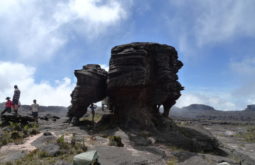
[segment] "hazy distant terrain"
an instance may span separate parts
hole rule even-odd
[[[67,107],[61,106],[40,106],[39,109],[39,115],[44,115],[48,113],[50,113],[61,117],[66,115],[67,111]],[[30,105],[21,105],[21,107],[19,109],[19,113],[24,114],[31,113],[31,109]],[[1,103],[0,106],[0,110],[1,112],[4,108],[4,103]]]
[[[26,138],[23,144],[9,144],[0,148],[0,165],[7,165],[4,163],[24,158],[28,158],[27,153],[31,150],[38,148],[49,153],[59,152],[59,146],[55,143],[50,143],[47,141],[59,138],[63,135],[68,143],[74,132],[78,142],[84,141],[89,150],[96,150],[100,153],[99,161],[105,165],[120,165],[124,162],[131,165],[132,163],[139,164],[143,163],[147,165],[152,165],[156,164],[163,165],[174,163],[176,165],[220,165],[220,162],[230,163],[228,165],[254,165],[255,161],[255,153],[253,152],[255,147],[255,139],[254,135],[255,127],[255,111],[250,106],[246,110],[238,111],[222,111],[216,110],[212,107],[205,105],[197,104],[193,104],[189,106],[181,108],[173,107],[170,116],[175,123],[172,132],[172,138],[167,135],[167,139],[172,139],[173,144],[184,144],[187,148],[203,144],[205,148],[210,147],[210,144],[216,140],[221,144],[220,148],[226,155],[219,153],[204,153],[197,152],[183,148],[179,149],[170,145],[155,134],[151,135],[144,131],[134,135],[119,129],[111,129],[100,132],[93,132],[93,128],[91,124],[91,114],[89,110],[85,116],[83,125],[77,126],[67,123],[65,123],[66,119],[67,108],[59,106],[40,106],[39,117],[39,125],[38,130],[42,133]],[[109,139],[112,135],[121,137],[124,147],[108,146]],[[18,112],[25,116],[31,116],[30,105],[22,105]],[[96,111],[96,120],[99,121],[103,114],[109,114],[110,110],[102,111],[99,106]],[[71,161],[74,154],[68,155],[68,160],[64,160],[65,165],[71,165]],[[62,161],[57,155],[51,159],[55,159],[56,165]],[[184,135],[192,139],[192,144],[186,143],[190,140],[183,139]],[[47,162],[47,157],[43,157],[35,161],[42,161]],[[7,129],[0,127],[0,134]],[[5,107],[1,103],[0,108]]]
[[[255,105],[247,105],[247,108],[243,110],[239,110],[225,111],[217,110],[213,107],[207,105],[199,104],[192,104],[188,106],[180,108],[175,106],[171,108],[170,115],[168,115],[172,118],[177,119],[196,119],[217,120],[225,120],[236,121],[234,120],[243,121],[255,121]],[[65,116],[67,112],[67,107],[61,106],[40,106],[40,111],[39,111],[41,115],[44,115],[48,113],[52,113],[59,116]],[[19,110],[19,112],[23,113],[29,113],[30,111],[30,105],[22,105]],[[4,110],[4,103],[0,103],[0,110]],[[97,110],[101,110],[101,107],[98,107]]]
[[[233,120],[244,121],[255,121],[255,108],[253,109],[254,106],[252,105],[246,106],[248,107],[244,110],[232,111],[222,111],[214,109],[213,107],[201,104],[192,104],[192,105],[185,107],[182,108],[174,107],[171,109],[170,116],[174,118],[187,119],[197,119],[216,120],[228,120],[235,121]]]

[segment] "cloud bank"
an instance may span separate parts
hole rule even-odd
[[[22,103],[29,103],[36,97],[41,98],[37,100],[46,105],[65,105],[69,104],[70,99],[69,95],[74,86],[73,81],[69,78],[65,78],[51,82],[43,81],[38,83],[35,77],[38,72],[37,68],[44,65],[57,65],[61,63],[61,67],[71,68],[71,63],[69,59],[75,58],[79,61],[78,55],[82,60],[83,56],[72,50],[65,54],[64,51],[79,43],[77,47],[81,49],[86,49],[86,42],[90,42],[94,47],[94,42],[101,44],[101,37],[105,35],[114,43],[119,41],[119,35],[114,40],[106,35],[114,32],[114,27],[118,27],[121,23],[127,20],[126,25],[131,25],[119,28],[129,31],[125,35],[117,34],[123,36],[121,41],[125,41],[129,38],[140,40],[144,40],[135,36],[141,36],[146,38],[154,39],[145,32],[161,31],[170,36],[164,41],[169,42],[170,38],[176,42],[178,51],[186,57],[190,55],[191,58],[199,58],[199,54],[214,53],[220,61],[222,53],[216,52],[206,51],[208,47],[214,48],[214,46],[220,45],[232,42],[241,38],[255,38],[255,23],[253,20],[255,8],[255,1],[251,0],[236,1],[230,0],[209,0],[205,2],[204,0],[192,0],[194,1],[174,0],[164,1],[164,6],[159,4],[161,10],[158,11],[152,10],[158,6],[153,6],[154,1],[138,2],[131,0],[122,1],[112,0],[60,0],[56,1],[34,0],[9,0],[7,1],[0,1],[0,54],[2,62],[0,64],[0,96],[3,101],[6,96],[12,96],[13,88],[13,84],[18,84],[22,91]],[[229,65],[229,69],[238,79],[243,80],[243,84],[236,88],[224,93],[213,93],[209,91],[197,92],[189,90],[183,92],[183,96],[178,101],[177,105],[182,107],[192,103],[199,103],[208,104],[220,109],[237,109],[246,104],[250,104],[255,102],[255,88],[253,91],[254,81],[255,63],[253,57],[244,56],[238,60],[232,61]],[[149,15],[156,16],[151,18],[151,22],[155,22],[155,18],[160,19],[162,24],[155,29],[154,26],[149,24],[153,30],[141,24]],[[141,35],[137,35],[136,31],[143,29]],[[184,58],[188,64],[189,59]],[[131,15],[137,10],[136,15]],[[144,12],[146,17],[141,17]],[[51,72],[47,68],[45,72]],[[158,36],[159,40],[164,37]],[[64,55],[70,57],[65,59]],[[105,63],[102,60],[98,63]],[[94,49],[99,49],[96,45]],[[47,79],[46,76],[41,79]],[[104,68],[109,69],[105,65]],[[18,70],[18,73],[13,70]],[[158,27],[165,27],[161,29]],[[94,53],[93,51],[87,53]]]
[[[44,105],[53,105],[66,106],[70,105],[70,101],[71,99],[70,94],[73,89],[75,84],[68,78],[64,78],[61,80],[56,80],[54,85],[51,85],[48,81],[42,82],[36,82],[34,76],[37,70],[33,67],[27,66],[23,64],[18,63],[4,62],[0,62],[0,98],[0,102],[4,102],[7,96],[12,97],[13,95],[13,87],[16,83],[21,91],[21,99],[20,97],[21,104],[32,104],[32,99],[37,99],[39,104]]]
[[[230,0],[206,0],[208,1],[200,0],[187,1],[181,0],[179,1],[169,0],[169,4],[174,8],[173,12],[166,16],[166,21],[170,30],[170,35],[178,38],[178,46],[180,50],[186,55],[196,55],[197,51],[192,49],[201,49],[207,46],[211,46],[224,43],[228,43],[238,38],[243,37],[255,37],[255,22],[250,20],[253,20],[255,8],[255,1],[251,0],[236,1]]]
[[[116,0],[102,1],[104,0],[64,0],[54,1],[32,0],[26,0],[20,1],[16,0],[0,1],[0,24],[5,26],[0,26],[0,41],[1,47],[0,52],[12,52],[5,55],[15,57],[15,60],[28,60],[38,62],[46,61],[57,55],[57,52],[71,39],[74,34],[78,33],[86,39],[92,39],[105,32],[106,29],[116,24],[120,21],[126,18],[127,14],[122,3]]]
[[[177,100],[176,106],[179,107],[189,106],[191,104],[203,104],[211,106],[218,110],[240,110],[245,108],[243,107],[238,107],[233,100],[233,99],[230,92],[229,94],[223,93],[218,93],[200,92],[183,92],[182,96]]]

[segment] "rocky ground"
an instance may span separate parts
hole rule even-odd
[[[199,120],[175,120],[176,128],[191,138],[194,143],[187,143],[188,147],[184,145],[185,141],[182,141],[181,136],[172,132],[168,135],[174,144],[181,144],[179,145],[174,145],[162,137],[153,135],[149,132],[143,131],[138,132],[122,130],[118,128],[107,129],[100,131],[94,129],[90,122],[85,120],[90,120],[90,116],[86,116],[83,120],[87,124],[79,126],[74,126],[64,122],[66,119],[63,114],[67,112],[56,111],[58,112],[44,112],[40,114],[39,127],[40,133],[26,137],[23,142],[18,144],[10,143],[5,145],[0,148],[0,165],[20,164],[16,160],[28,161],[28,164],[46,164],[67,165],[72,164],[72,158],[76,151],[69,153],[69,156],[56,156],[62,149],[60,144],[54,142],[62,136],[66,143],[71,143],[73,138],[80,145],[79,152],[82,152],[83,146],[87,150],[96,150],[99,155],[99,162],[103,165],[130,165],[134,164],[139,165],[153,164],[158,165],[238,165],[255,165],[255,143],[253,137],[249,133],[253,134],[253,130],[255,123],[251,122],[230,122]],[[214,137],[219,141],[219,145],[218,149],[210,150],[202,150],[192,151],[192,148],[196,148],[198,145],[206,147]],[[40,156],[32,159],[27,158],[30,152],[34,152],[37,148],[47,153],[47,157],[55,158],[50,160]],[[113,136],[120,137],[124,147],[109,146],[109,138]],[[101,115],[110,112],[103,112],[99,109],[95,119],[99,120]],[[6,128],[2,127],[0,132]],[[184,133],[184,130],[190,130]],[[60,116],[59,120],[56,116]],[[28,112],[24,112],[26,115]]]

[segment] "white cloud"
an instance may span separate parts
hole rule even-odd
[[[239,102],[241,102],[245,104],[255,104],[255,76],[254,78],[255,72],[255,57],[249,56],[245,56],[247,57],[243,57],[243,59],[233,60],[230,62],[229,66],[233,74],[237,80],[237,81],[241,81],[240,85],[235,89],[232,92],[233,97],[237,98]]]
[[[244,102],[247,104],[255,104],[255,76],[254,78],[255,72],[255,57],[249,56],[245,56],[247,57],[243,57],[243,59],[236,60],[232,60],[229,65],[232,72],[232,74],[237,80],[241,82],[239,86],[234,90],[232,92],[233,97],[237,98],[239,102]]]
[[[249,20],[253,20],[255,8],[255,2],[252,0],[237,1],[227,0],[223,1],[219,0],[212,0],[208,1],[198,0],[199,4],[199,7],[201,7],[201,12],[196,21],[196,35],[198,38],[198,42],[201,46],[207,43],[220,42],[225,41],[233,37],[240,36],[255,36],[255,22]]]
[[[5,101],[5,98],[8,96],[12,97],[13,93],[13,87],[16,83],[18,85],[21,91],[21,96],[20,100],[22,104],[31,104],[33,99],[37,99],[39,104],[44,105],[55,105],[66,106],[70,105],[70,101],[71,99],[70,94],[73,89],[75,84],[71,82],[70,78],[64,78],[61,80],[56,80],[56,82],[53,86],[48,81],[36,83],[34,77],[36,69],[32,67],[24,65],[25,64],[6,62],[0,62],[0,96],[1,102]]]
[[[79,33],[85,39],[89,39],[94,38],[105,32],[107,28],[126,18],[126,12],[122,3],[116,0],[110,0],[106,2],[102,0],[71,0],[47,1],[47,2],[39,0],[24,0],[20,1],[16,0],[0,1],[0,40],[2,48],[0,49],[7,49],[8,51],[15,50],[15,58],[19,58],[25,60],[42,61],[51,59],[52,56],[56,55],[56,52],[68,42],[71,34],[75,31]]]
[[[232,96],[240,103],[245,106],[251,104],[255,104],[255,79],[253,75],[255,74],[253,74],[251,78],[248,80],[243,81],[243,83],[231,92]],[[244,79],[243,77],[242,79]]]
[[[203,104],[211,106],[219,110],[240,110],[244,108],[242,107],[237,106],[233,100],[232,101],[231,95],[224,93],[218,94],[220,93],[210,93],[203,91],[205,92],[187,92],[183,93],[181,97],[177,100],[176,106],[181,107],[188,106],[191,104]]]
[[[183,46],[183,42],[187,40],[191,48],[195,46],[200,48],[201,47],[207,45],[229,42],[231,40],[241,37],[255,37],[255,22],[253,21],[255,13],[255,0],[244,0],[240,1],[226,0],[198,0],[188,1],[180,0],[176,1],[168,0],[171,6],[174,10],[173,14],[169,14],[167,21],[171,30],[174,36],[178,37],[182,48]],[[184,36],[186,39],[183,39]]]
[[[124,8],[123,4],[116,0],[110,0],[105,3],[101,0],[69,0],[68,3],[59,3],[57,6],[57,12],[55,12],[53,16],[57,23],[61,25],[65,24],[69,24],[74,22],[79,23],[74,29],[79,31],[79,33],[84,35],[87,38],[92,39],[105,32],[108,27],[114,25],[118,22],[126,18],[127,17],[127,13]]]
[[[101,68],[105,69],[108,73],[109,70],[109,66],[105,64],[100,64]]]
[[[104,5],[98,5],[96,4],[101,2],[101,0],[86,0],[88,1],[80,0],[72,0],[74,1],[70,1],[69,6],[70,9],[76,17],[81,19],[83,18],[95,23],[114,23],[115,21],[120,19],[125,16],[125,12],[122,8],[120,4],[116,1],[109,1],[109,3]]]
[[[246,57],[241,60],[231,61],[230,65],[230,69],[236,74],[237,73],[242,76],[247,76],[251,78],[254,78],[255,72],[255,57]]]

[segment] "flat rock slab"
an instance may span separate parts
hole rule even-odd
[[[248,165],[252,165],[255,164],[255,143],[249,143],[242,139],[237,136],[230,136],[225,133],[228,132],[232,132],[233,134],[237,134],[247,129],[249,127],[245,126],[225,125],[207,125],[205,128],[209,130],[225,147],[231,150],[232,150],[232,154],[239,158],[238,159],[242,160],[242,163],[247,162],[246,164]]]
[[[0,153],[0,163],[9,162],[9,161],[13,161],[23,158],[25,155],[26,157],[27,152],[26,152],[19,150],[10,150],[3,153]]]
[[[177,159],[178,159],[178,163],[175,164],[180,165],[217,165],[221,163],[228,163],[228,165],[240,165],[240,163],[229,158],[215,155],[203,154],[189,152],[185,152],[185,151],[183,152],[178,152],[174,154]]]
[[[167,163],[161,155],[156,155],[149,152],[143,151],[139,151],[135,149],[131,148],[120,147],[106,146],[96,146],[95,149],[97,150],[99,157],[99,163],[101,163],[103,165],[135,165],[164,165]]]

